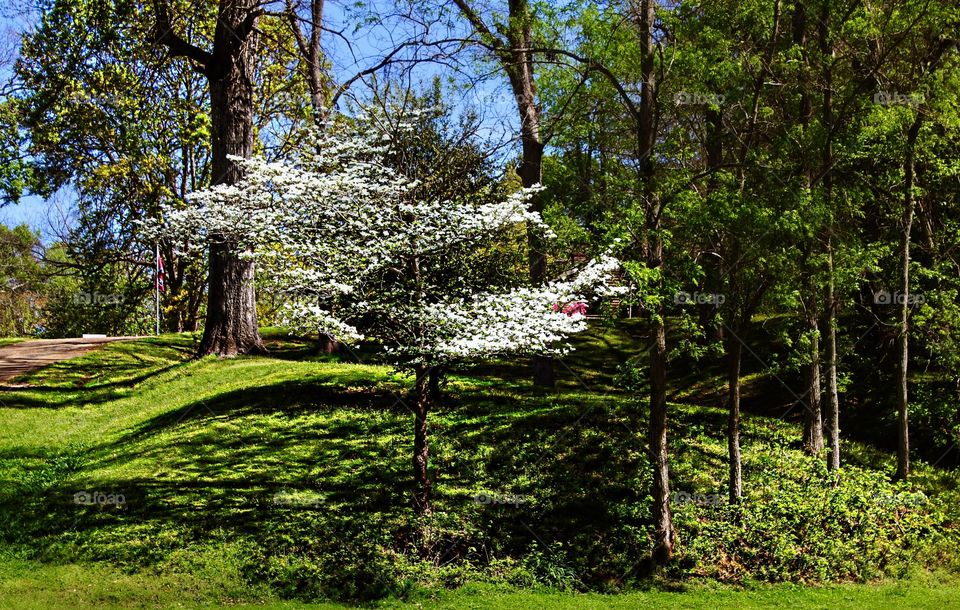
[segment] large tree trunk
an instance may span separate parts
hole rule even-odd
[[[254,35],[247,36],[243,42],[237,43],[235,37],[252,10],[253,1],[233,2],[223,0],[216,31],[213,57],[207,71],[211,101],[212,158],[213,184],[232,184],[242,179],[240,168],[227,156],[249,157],[253,150],[253,77]],[[209,253],[209,281],[206,322],[199,350],[200,355],[216,354],[222,356],[265,352],[259,333],[254,288],[254,262],[240,258],[235,244],[222,241],[211,245]]]
[[[253,66],[256,24],[262,10],[256,0],[220,0],[212,50],[206,51],[192,44],[175,33],[172,23],[169,0],[153,0],[157,19],[153,36],[154,42],[165,45],[172,56],[188,58],[207,79],[211,102],[211,133],[212,181],[214,185],[235,183],[242,177],[236,164],[228,159],[228,155],[249,157],[253,149]],[[213,236],[213,242],[210,248],[206,323],[198,355],[215,354],[225,356],[264,351],[258,328],[254,284],[254,264],[243,260],[237,255],[233,244]]]
[[[728,375],[728,441],[729,475],[728,487],[729,501],[734,504],[739,501],[743,494],[742,465],[740,442],[740,427],[741,423],[740,402],[741,395],[740,376],[742,353],[742,345],[740,341],[742,327],[737,327],[735,336],[731,336],[727,341]]]
[[[900,296],[902,300],[899,313],[898,344],[899,349],[897,373],[898,429],[898,452],[896,478],[900,480],[906,480],[910,472],[909,415],[908,381],[909,349],[910,274],[909,270],[911,258],[910,247],[912,226],[915,212],[915,198],[913,193],[915,182],[915,145],[922,122],[922,115],[918,114],[908,133],[906,153],[904,165],[904,208],[901,226],[900,263]]]
[[[430,501],[432,484],[429,478],[428,468],[429,454],[427,418],[431,402],[430,383],[430,367],[419,364],[416,369],[415,404],[415,439],[413,457],[413,465],[414,477],[416,486],[413,497],[415,514],[419,517],[428,517],[432,512]]]

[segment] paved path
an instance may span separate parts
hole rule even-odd
[[[0,382],[9,380],[31,371],[59,361],[77,357],[103,344],[116,341],[133,339],[137,337],[111,337],[105,338],[59,339],[28,340],[6,346],[0,348]]]

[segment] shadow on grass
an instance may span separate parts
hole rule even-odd
[[[0,386],[0,405],[7,408],[26,409],[44,408],[51,409],[82,406],[94,406],[115,400],[126,395],[127,391],[158,376],[185,366],[189,362],[181,362],[160,367],[141,374],[130,377],[124,376],[135,370],[143,369],[142,365],[91,366],[92,369],[102,372],[98,377],[121,378],[116,381],[96,383],[94,375],[79,375],[74,386],[52,385]]]
[[[340,541],[347,556],[362,556],[371,547],[409,553],[415,524],[409,507],[413,418],[393,388],[360,385],[355,379],[287,382],[231,392],[149,419],[114,442],[86,450],[82,469],[0,497],[0,535],[5,543],[34,549],[39,558],[74,553],[141,566],[160,562],[177,548],[196,543],[244,540],[256,557],[312,557],[329,552],[331,541]],[[535,552],[542,570],[556,569],[578,582],[613,582],[638,564],[648,551],[647,457],[635,449],[641,414],[619,411],[610,397],[586,394],[526,396],[497,391],[478,399],[473,391],[452,395],[431,415],[432,465],[435,482],[434,561],[439,564],[467,559],[480,566],[493,557],[523,557]],[[77,505],[72,498],[81,491],[125,494],[123,506]],[[345,532],[359,532],[360,539],[347,539]],[[492,501],[477,502],[478,493]],[[153,474],[128,476],[129,471]]]

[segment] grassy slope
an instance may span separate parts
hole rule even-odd
[[[960,585],[955,581],[935,581],[928,575],[903,582],[874,585],[847,585],[826,587],[774,586],[744,590],[722,589],[696,589],[684,592],[635,592],[616,595],[578,594],[542,591],[521,592],[491,586],[469,585],[457,590],[420,595],[406,602],[387,600],[369,605],[378,608],[401,608],[470,609],[503,608],[542,610],[565,610],[658,608],[673,609],[740,609],[855,610],[881,608],[945,610],[960,607]],[[11,610],[55,610],[77,608],[187,608],[224,607],[269,610],[331,610],[352,607],[344,604],[280,601],[267,596],[226,597],[195,576],[183,574],[125,574],[112,569],[87,565],[39,566],[32,563],[0,561],[0,607]]]
[[[0,577],[0,607],[18,600],[71,600],[121,605],[276,599],[277,591],[247,583],[271,581],[283,594],[312,596],[319,591],[297,589],[298,583],[313,582],[345,589],[319,558],[334,557],[350,583],[368,584],[382,576],[375,566],[385,558],[371,549],[402,548],[407,534],[410,417],[403,400],[406,382],[382,367],[304,360],[292,345],[278,349],[278,358],[187,361],[192,345],[185,336],[116,344],[25,378],[35,388],[0,393]],[[432,416],[432,463],[437,473],[437,528],[441,561],[481,563],[480,558],[525,558],[511,581],[523,585],[525,573],[562,585],[589,580],[593,588],[616,587],[642,576],[639,562],[647,547],[646,467],[636,440],[642,433],[642,409],[611,389],[608,365],[629,357],[632,343],[624,334],[594,333],[567,363],[570,368],[557,394],[534,391],[508,365],[490,366],[450,381],[451,401]],[[674,479],[678,490],[718,492],[724,477],[721,410],[677,403],[672,410],[683,440],[675,445]],[[845,598],[877,601],[902,594],[916,608],[921,598],[949,608],[937,595],[958,599],[956,586],[933,594],[909,585],[850,589],[765,589],[758,593],[708,592],[648,599],[672,607],[716,606],[728,595],[732,603],[767,607],[787,595],[792,603],[843,605]],[[784,465],[801,459],[789,443],[798,435],[793,424],[751,417],[744,430],[749,490],[750,471]],[[957,477],[920,466],[917,479],[928,493],[956,499]],[[508,604],[497,589],[479,589],[440,594],[438,604]],[[531,594],[508,598],[510,606],[574,607],[589,599]],[[125,494],[124,507],[78,506],[71,501],[78,491]],[[860,463],[889,468],[890,456],[852,445],[850,455]],[[473,495],[520,494],[520,505],[477,504]],[[589,575],[567,561],[563,545],[591,555]],[[453,570],[432,574],[428,587],[463,583],[465,574]],[[628,606],[649,600],[637,594],[595,602]],[[691,507],[678,507],[681,523],[694,518]],[[321,553],[316,562],[289,563],[309,553]],[[396,592],[391,581],[381,593]]]

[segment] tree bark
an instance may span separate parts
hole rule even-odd
[[[466,0],[453,0],[459,11],[490,47],[508,78],[515,101],[520,120],[521,160],[517,170],[523,186],[527,188],[540,184],[542,179],[542,164],[544,145],[540,129],[540,112],[536,102],[536,90],[532,52],[528,50],[533,48],[532,17],[528,0],[508,0],[509,25],[505,41],[488,26]],[[529,278],[532,284],[537,285],[546,280],[547,260],[544,241],[533,227],[527,226]],[[533,383],[539,386],[552,387],[555,383],[554,364],[553,359],[545,356],[536,356],[533,360]],[[534,196],[530,208],[539,213],[543,211],[542,198]]]
[[[816,297],[814,291],[813,282],[811,278],[807,284],[806,324],[810,337],[810,361],[807,366],[808,403],[805,410],[803,437],[804,450],[811,455],[820,455],[824,448],[821,393],[822,387],[820,368],[819,324],[818,319]]]
[[[824,3],[821,9],[818,31],[821,59],[824,63],[823,75],[822,120],[826,135],[823,150],[823,172],[822,186],[825,204],[829,217],[826,239],[828,277],[826,301],[827,357],[827,389],[828,397],[826,418],[830,451],[827,456],[827,464],[830,471],[839,470],[840,462],[839,414],[837,334],[836,330],[838,306],[835,291],[834,249],[833,168],[834,160],[832,143],[834,122],[833,109],[833,62],[835,54],[830,35],[830,3]]]
[[[533,44],[530,11],[527,0],[509,0],[509,8],[512,27],[508,35],[509,55],[505,66],[516,102],[520,119],[521,159],[518,170],[522,185],[527,189],[542,183],[542,166],[544,146],[540,131],[540,113],[536,101],[536,89],[532,57],[530,52],[520,50],[532,48]],[[532,285],[538,285],[546,281],[547,263],[545,243],[539,231],[528,224],[527,232],[529,276]],[[555,385],[554,359],[546,356],[535,356],[533,362],[533,383],[538,386],[551,387]],[[543,212],[542,198],[535,194],[531,202],[531,209],[539,213]]]
[[[413,499],[415,514],[419,517],[428,517],[432,511],[430,502],[432,485],[429,477],[428,468],[429,455],[427,417],[431,403],[429,383],[430,373],[430,367],[419,364],[416,369],[415,404],[415,439],[413,457],[413,468],[416,487]]]
[[[663,322],[654,324],[654,345],[650,352],[650,377],[651,385],[649,435],[649,443],[653,461],[653,519],[655,531],[653,558],[657,563],[666,563],[672,559],[676,542],[670,500],[669,459],[666,389],[666,330]]]
[[[922,122],[922,117],[919,113],[908,131],[906,152],[904,164],[904,208],[901,226],[900,263],[900,296],[902,300],[899,311],[897,384],[898,418],[898,449],[896,479],[905,480],[909,477],[910,469],[908,371],[909,363],[909,346],[910,274],[909,270],[911,258],[910,247],[912,226],[915,212],[915,198],[913,193],[915,182],[915,145]]]
[[[661,303],[651,312],[652,322],[653,346],[650,352],[650,386],[649,443],[653,465],[653,518],[655,530],[655,544],[652,555],[655,562],[665,563],[672,560],[677,536],[673,526],[670,500],[667,389],[666,369],[667,361],[665,310]],[[655,45],[653,35],[656,5],[654,0],[641,0],[635,17],[640,39],[642,88],[639,109],[636,118],[637,152],[648,242],[647,265],[651,268],[663,268],[663,238],[661,234],[661,205],[656,195],[654,183],[654,148],[656,140],[656,100]]]
[[[740,440],[741,415],[740,410],[741,388],[740,377],[742,353],[742,346],[739,336],[741,336],[740,328],[737,327],[736,336],[730,336],[727,341],[728,373],[728,447],[729,469],[728,494],[730,503],[739,502],[743,494],[742,463]]]
[[[839,406],[837,362],[838,358],[837,349],[836,315],[837,309],[835,288],[832,237],[828,239],[828,261],[827,310],[826,327],[828,332],[827,341],[827,378],[828,394],[827,417],[829,432],[829,438],[828,469],[832,471],[839,469],[840,463]]]
[[[212,61],[207,70],[211,102],[212,159],[213,184],[233,184],[242,179],[240,168],[227,156],[250,157],[253,151],[253,70],[254,42],[252,33],[240,42],[236,40],[238,33],[243,31],[256,3],[249,0],[234,2],[223,0],[220,7],[220,17],[216,28]],[[200,355],[216,354],[222,356],[265,352],[258,328],[254,280],[254,262],[239,258],[237,244],[225,240],[211,245],[209,252],[209,281],[206,322],[199,350]]]
[[[300,18],[292,1],[288,1],[287,14],[291,29],[295,37],[310,94],[312,109],[315,121],[320,121],[323,117],[326,105],[327,83],[322,64],[324,56],[321,45],[321,40],[324,8],[325,0],[310,0],[310,15],[309,32],[305,34],[301,24]]]
[[[250,157],[253,149],[253,66],[256,21],[260,14],[256,0],[220,0],[212,52],[205,51],[180,38],[173,30],[168,0],[154,0],[157,21],[153,41],[168,47],[172,56],[189,57],[197,70],[207,78],[211,103],[211,120],[212,184],[231,184],[241,179],[240,169],[226,156]],[[236,252],[236,245],[221,237],[214,236],[210,247],[206,321],[198,355],[215,354],[225,356],[265,351],[259,332],[255,300],[254,263],[240,258]]]

